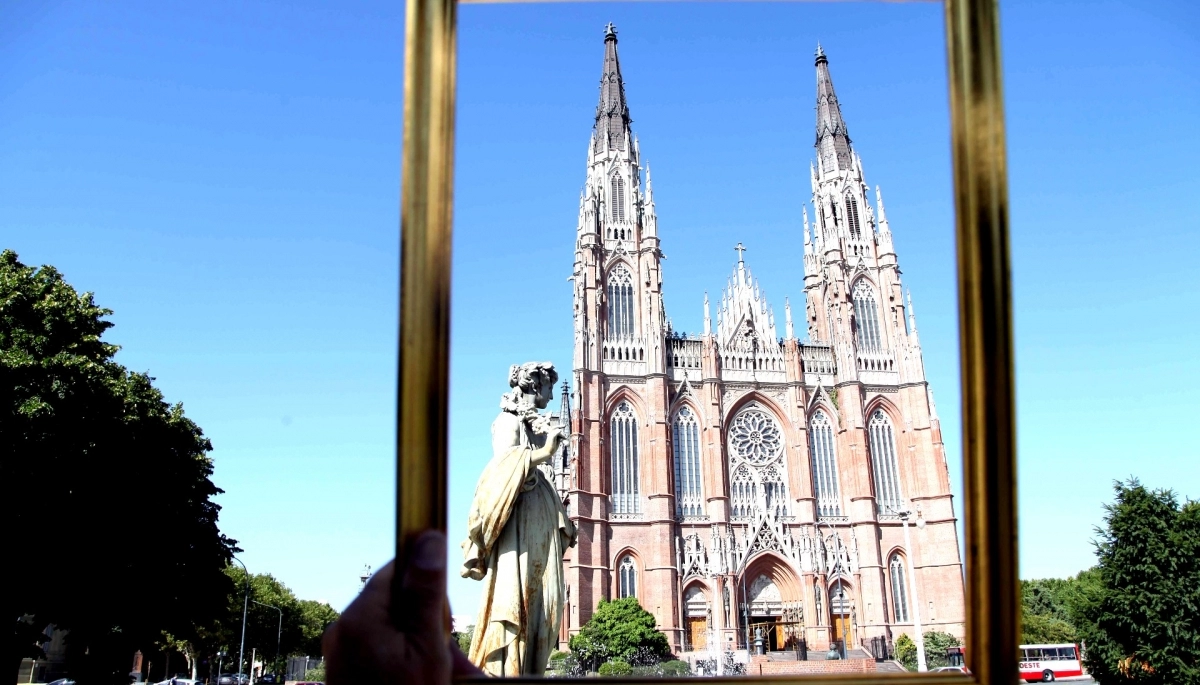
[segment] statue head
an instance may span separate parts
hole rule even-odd
[[[510,411],[520,411],[544,409],[553,397],[554,386],[558,379],[558,375],[552,363],[548,362],[528,362],[524,364],[510,366],[509,383],[513,390],[505,394],[501,403],[502,407]]]

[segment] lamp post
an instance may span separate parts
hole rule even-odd
[[[217,679],[215,683],[212,683],[212,678],[211,671],[209,678],[211,685],[219,685],[220,676],[223,669],[223,660],[226,655],[225,651],[218,651],[217,654],[219,661],[217,672]]]
[[[813,525],[820,535],[820,525],[824,524],[830,535],[835,540],[834,549],[834,564],[832,570],[837,581],[839,605],[839,611],[844,605],[845,600],[841,564],[841,540],[832,526],[828,521],[819,520]],[[842,658],[846,658],[845,647],[845,637],[843,634],[841,648],[839,652]],[[830,615],[831,623],[834,622],[832,609],[834,604],[830,601]]]
[[[902,522],[907,564],[909,595],[912,599],[913,611],[913,625],[916,635],[914,641],[916,643],[918,672],[924,672],[928,670],[926,658],[920,613],[920,601],[916,592],[915,573],[912,558],[912,548],[908,523],[913,511],[908,509],[896,513]],[[918,516],[916,523],[917,527],[923,529],[925,524],[923,517]]]
[[[278,607],[255,600],[251,600],[256,604],[274,609],[279,613],[279,623],[277,635],[277,650],[273,670],[278,668],[280,656],[280,651],[282,627],[282,610]]]
[[[235,556],[230,557],[242,565],[246,577],[244,595],[244,605],[242,621],[241,641],[239,648],[238,673],[238,685],[243,685],[241,679],[243,672],[243,662],[247,615],[249,599],[250,578],[244,562],[243,562]]]
[[[372,575],[372,570],[370,565],[364,565],[363,569],[360,573],[360,587],[359,589],[360,593],[365,589],[365,585]]]

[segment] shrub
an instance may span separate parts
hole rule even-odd
[[[616,659],[605,663],[601,665],[598,672],[600,676],[609,677],[629,676],[633,674],[633,669],[629,664],[622,660]]]
[[[663,676],[670,677],[678,677],[690,675],[690,670],[686,662],[679,660],[668,660],[659,665]]]
[[[927,668],[932,669],[948,665],[947,652],[948,647],[961,645],[960,640],[951,634],[938,631],[928,631],[924,635]],[[895,657],[909,671],[917,671],[917,647],[915,641],[907,634],[903,634],[895,641]]]

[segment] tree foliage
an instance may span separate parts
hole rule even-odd
[[[949,665],[947,648],[955,646],[961,646],[961,641],[952,634],[939,631],[928,631],[923,634],[927,669],[931,669]],[[916,671],[918,667],[917,648],[915,640],[907,634],[902,634],[895,640],[895,657],[908,671]]]
[[[1092,676],[1100,683],[1132,682],[1183,685],[1200,683],[1200,566],[1200,503],[1188,501],[1181,504],[1171,490],[1150,491],[1133,478],[1123,483],[1114,483],[1115,501],[1106,506],[1105,526],[1097,530],[1096,548],[1098,559],[1095,581],[1080,587],[1069,603],[1078,619],[1077,627],[1085,647],[1085,663]]]
[[[197,637],[196,626],[212,622],[218,615],[232,586],[223,571],[236,547],[217,527],[219,507],[211,499],[221,492],[212,482],[211,444],[179,404],[168,404],[148,374],[131,372],[114,360],[118,347],[103,340],[112,311],[96,305],[92,294],[76,292],[53,267],[24,266],[13,251],[0,253],[0,442],[4,453],[0,476],[3,483],[4,549],[23,551],[21,563],[7,564],[10,592],[5,592],[8,621],[28,615],[39,629],[51,623],[70,631],[67,644],[74,677],[91,682],[126,682],[133,652],[163,640],[163,631],[182,641]],[[35,648],[14,631],[7,639],[10,668]]]
[[[636,598],[628,597],[611,601],[601,600],[591,618],[570,641],[570,647],[580,662],[592,668],[611,659],[623,661],[627,663],[642,662],[649,657],[659,660],[670,654],[670,646],[666,636],[655,627],[656,623],[654,616],[640,606]]]
[[[1099,578],[1096,570],[1089,570],[1067,579],[1038,579],[1021,581],[1022,611],[1022,644],[1079,643],[1078,622],[1082,620],[1078,608],[1086,595],[1091,592]]]
[[[269,671],[283,672],[286,658],[290,656],[321,657],[321,637],[328,626],[339,617],[339,613],[327,604],[310,600],[298,599],[292,590],[269,574],[251,574],[249,580],[249,601],[246,611],[246,635],[245,658],[249,660],[251,648],[257,649]],[[240,566],[233,565],[225,569],[234,590],[226,597],[224,614],[205,635],[200,648],[204,654],[212,654],[219,650],[227,651],[236,662],[236,651],[241,641],[241,621],[245,599],[246,575]],[[274,660],[278,648],[279,660]]]

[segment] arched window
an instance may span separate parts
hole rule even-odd
[[[889,562],[889,567],[891,582],[891,589],[894,619],[894,623],[905,623],[909,622],[908,609],[908,591],[904,560],[900,553],[894,553]]]
[[[637,571],[631,555],[625,555],[618,565],[618,594],[619,598],[636,597],[636,593]]]
[[[673,426],[675,486],[677,509],[678,515],[682,517],[701,517],[704,510],[701,493],[699,424],[695,415],[686,405],[677,413]]]
[[[834,447],[834,435],[830,421],[824,411],[817,410],[810,421],[810,448],[814,488],[816,497],[819,517],[832,517],[841,516],[837,466]]]
[[[876,409],[872,414],[868,424],[869,445],[878,513],[884,515],[895,515],[901,510],[902,504],[893,426],[886,413],[881,409]]]
[[[611,184],[611,195],[610,200],[612,207],[612,221],[625,222],[625,186],[623,178],[618,174],[612,177]]]
[[[857,341],[860,350],[873,351],[881,349],[881,341],[878,320],[878,312],[872,288],[865,280],[860,280],[854,285],[853,296],[854,312],[856,324]]]
[[[607,324],[609,337],[613,339],[628,339],[633,337],[634,327],[634,304],[633,279],[628,269],[623,264],[619,264],[609,275],[607,290]]]
[[[612,467],[612,512],[619,514],[629,514],[640,513],[639,484],[639,462],[637,418],[628,402],[622,401],[610,417],[610,448]]]
[[[845,201],[847,221],[850,237],[857,240],[862,238],[859,216],[856,200],[851,193],[845,196]]]
[[[751,404],[739,412],[730,424],[728,434],[729,466],[731,474],[731,503],[733,518],[743,520],[751,517],[762,504],[767,508],[764,513],[775,519],[789,515],[788,500],[789,496],[786,485],[783,436],[782,430],[772,414],[756,404]]]

